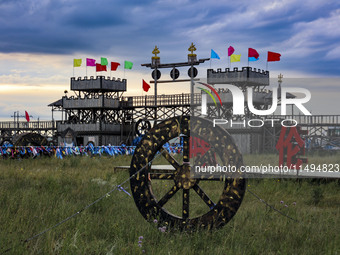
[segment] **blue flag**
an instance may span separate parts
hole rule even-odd
[[[220,58],[216,52],[212,49],[211,50],[211,60],[213,58],[220,59]]]
[[[248,61],[258,61],[260,59],[258,58],[252,57],[248,57]]]

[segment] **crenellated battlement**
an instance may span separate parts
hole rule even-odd
[[[75,77],[71,77],[71,90],[82,91],[92,91],[97,92],[95,91],[114,92],[121,92],[126,91],[126,88],[127,80],[113,77],[95,76],[97,77],[91,76],[89,78],[87,76],[83,77],[79,77],[76,79]]]
[[[266,71],[259,69],[248,67],[242,67],[242,70],[236,67],[231,70],[229,68],[225,68],[225,72],[220,68],[217,69],[217,71],[210,69],[207,70],[207,82],[210,84],[232,84],[240,86],[265,86],[269,85],[269,71]]]
[[[101,95],[97,95],[93,97],[87,97],[83,98],[71,96],[72,97],[65,97],[67,96],[62,97],[63,108],[66,109],[117,109],[119,106],[119,99],[117,98],[112,98],[105,96]]]

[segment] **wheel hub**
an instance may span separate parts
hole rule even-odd
[[[178,168],[176,172],[174,178],[175,183],[178,188],[182,188],[187,190],[192,188],[196,183],[196,179],[191,178],[190,169],[190,165],[188,164],[184,164]]]

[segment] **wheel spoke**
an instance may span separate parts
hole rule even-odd
[[[178,190],[177,186],[174,185],[163,197],[160,201],[159,199],[158,205],[161,207],[163,207],[169,200],[170,199],[173,197]]]
[[[174,179],[174,173],[150,173],[150,178],[153,179],[161,179],[166,180],[166,179],[170,180]]]
[[[162,148],[160,151],[161,153],[165,158],[176,170],[180,167],[178,161],[177,163],[176,159],[174,159],[166,149]]]
[[[200,197],[207,205],[211,210],[215,205],[214,203],[209,197],[198,184],[195,184],[193,188]]]
[[[189,189],[183,189],[183,208],[182,215],[183,219],[187,219],[189,216]]]
[[[184,163],[188,163],[189,161],[190,149],[189,145],[190,147],[190,143],[189,141],[190,137],[188,136],[184,136],[183,139],[183,161]]]
[[[175,173],[175,169],[161,169],[153,168],[149,170],[150,173],[153,174],[151,173],[166,174],[170,174]]]

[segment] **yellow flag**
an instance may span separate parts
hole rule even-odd
[[[237,55],[233,54],[230,56],[230,62],[240,62],[241,54]]]
[[[82,63],[82,59],[74,59],[74,67],[80,67]]]

